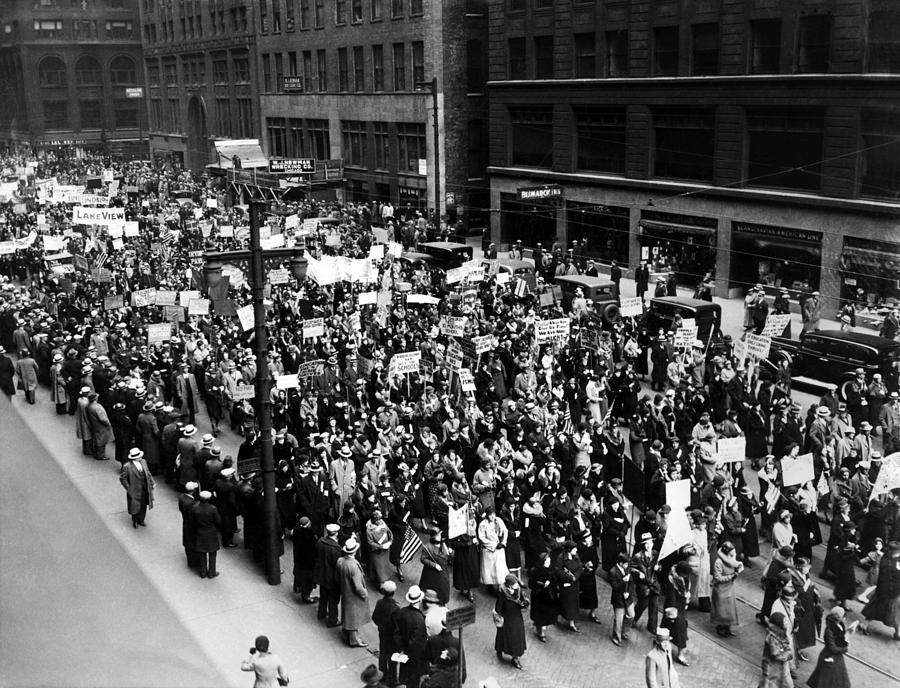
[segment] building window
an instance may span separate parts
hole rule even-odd
[[[296,76],[300,73],[298,71],[298,66],[297,51],[290,51],[288,54],[288,64],[289,74],[292,76]]]
[[[348,0],[335,0],[335,25],[343,25],[347,23],[347,4]]]
[[[283,158],[288,156],[287,147],[287,127],[284,119],[280,118],[266,118],[268,138],[269,155],[272,157]]]
[[[263,90],[266,94],[272,92],[271,54],[266,53],[262,55],[263,75]]]
[[[554,0],[536,0],[535,5],[536,9],[551,9],[554,5]]]
[[[342,155],[344,164],[349,166],[366,168],[366,127],[364,122],[343,120],[341,123],[342,139]]]
[[[293,157],[305,157],[304,153],[303,138],[303,120],[295,118],[288,118],[288,156]]]
[[[624,175],[626,155],[626,108],[584,108],[576,110],[577,153],[576,166],[577,170],[596,171]]]
[[[268,8],[269,0],[259,0],[260,31],[260,32],[264,34],[268,32]]]
[[[593,78],[597,76],[596,69],[596,58],[595,33],[581,33],[574,35],[574,74],[575,78]]]
[[[654,76],[677,76],[678,72],[679,52],[679,26],[657,27],[653,29]]]
[[[137,84],[137,72],[135,63],[130,57],[120,56],[113,60],[110,67],[110,77],[112,85],[126,86]]]
[[[83,56],[78,59],[75,66],[76,76],[76,83],[80,86],[98,86],[102,85],[102,73],[100,64],[95,58],[88,56]],[[159,78],[158,67],[154,70],[148,67],[148,74],[152,74],[155,70],[155,80],[150,82],[158,85]]]
[[[330,159],[330,137],[329,124],[327,120],[316,120],[307,120],[306,132],[307,136],[307,149],[311,157],[320,160],[325,160]]]
[[[33,25],[35,38],[45,38],[50,39],[57,38],[61,38],[63,34],[63,20],[35,20]]]
[[[102,128],[102,102],[95,100],[79,100],[80,122],[81,130],[97,130]]]
[[[415,40],[412,44],[413,85],[425,82],[425,67],[424,46],[424,42]]]
[[[379,122],[373,124],[374,161],[375,169],[380,170],[390,170],[390,141],[387,123]]]
[[[352,23],[361,23],[363,19],[363,0],[351,0],[351,19]]]
[[[397,123],[398,156],[398,171],[419,174],[419,160],[427,159],[426,144],[426,128],[424,124],[412,123]]]
[[[552,166],[553,142],[553,116],[551,107],[528,108],[514,109],[510,111],[510,146],[511,152],[510,159],[512,164],[517,165],[548,168]]]
[[[526,0],[508,0],[508,4],[507,7],[509,12],[524,12],[526,8]]]
[[[402,18],[404,15],[404,0],[391,0],[391,14],[392,18]]]
[[[605,31],[606,51],[606,77],[624,77],[628,76],[628,30]]]
[[[97,25],[97,20],[83,19],[77,19],[73,21],[73,26],[74,38],[77,40],[85,40],[96,39],[98,36]]]
[[[672,108],[655,110],[653,114],[654,124],[654,157],[653,176],[661,178],[681,179],[712,182],[714,166],[715,116],[713,110],[701,108]]]
[[[343,47],[338,49],[338,57],[339,79],[338,90],[342,92],[349,91],[349,61],[347,48]]]
[[[148,63],[146,68],[148,84],[151,88],[158,88],[161,84],[159,64],[155,61]],[[97,72],[97,77],[98,81],[100,77],[100,65],[95,61]]]
[[[296,0],[285,0],[286,25],[287,31],[292,31],[295,29],[296,15],[296,5],[295,7]]]
[[[749,146],[748,155],[749,161],[746,184],[749,186],[817,191],[821,188],[821,169],[820,162],[823,157],[823,134],[824,122],[823,111],[816,109],[768,109],[748,110],[747,119]]]
[[[318,91],[323,92],[327,92],[327,56],[325,50],[317,50],[317,65],[318,87]]]
[[[169,130],[175,132],[181,132],[181,113],[180,100],[177,98],[168,98],[168,114]]]
[[[325,19],[325,0],[315,0],[315,28],[323,28]]]
[[[485,62],[485,58],[482,41],[478,39],[467,40],[466,47],[467,73],[467,92],[472,93],[483,93],[485,88],[486,80],[485,75],[486,71]]]
[[[173,62],[167,62],[163,66],[165,82],[168,87],[177,87],[178,83],[177,65]]]
[[[365,79],[364,56],[364,51],[362,46],[353,47],[354,90],[358,92],[365,91]]]
[[[308,29],[310,26],[310,0],[300,0],[300,29]]]
[[[874,10],[870,12],[868,26],[867,63],[867,71],[875,73],[900,73],[900,43],[897,39],[900,34],[900,9],[892,9],[888,10]]]
[[[534,77],[537,79],[552,79],[554,75],[554,67],[553,36],[541,36],[534,38]]]
[[[281,0],[273,0],[272,9],[272,31],[275,33],[281,33]]]
[[[216,98],[216,119],[217,135],[229,138],[232,134],[231,127],[231,107],[230,98]]]
[[[250,72],[249,59],[246,57],[235,57],[232,64],[233,64],[236,83],[250,83]]]
[[[253,118],[252,111],[252,100],[249,98],[237,98],[237,123],[238,127],[237,136],[240,138],[249,138],[254,136]]]
[[[381,21],[383,12],[383,0],[370,0],[370,13],[371,21]]]
[[[117,129],[133,129],[138,127],[139,105],[139,101],[135,99],[118,99],[114,101],[114,127]]]
[[[49,56],[42,59],[38,68],[39,86],[44,87],[65,87],[67,84],[67,75],[65,63],[59,58],[53,56]]]
[[[486,128],[483,120],[471,120],[467,126],[467,175],[468,179],[480,179],[486,176],[488,146],[486,138]]]
[[[373,90],[377,92],[384,91],[384,58],[382,45],[372,45],[372,52],[373,80]]]
[[[133,37],[133,24],[131,21],[119,20],[114,20],[105,22],[106,35],[108,38],[121,39],[129,39]]]
[[[406,55],[405,44],[401,43],[396,43],[392,45],[393,55],[393,83],[395,91],[403,91],[407,90],[406,70]]]
[[[312,90],[313,77],[312,64],[312,55],[311,51],[303,51],[302,55],[303,75],[303,85],[304,91],[308,92]]]
[[[781,20],[777,19],[753,20],[750,25],[751,33],[751,73],[762,74],[778,73],[780,64],[781,40]]]
[[[831,16],[827,14],[801,16],[799,20],[798,33],[797,72],[802,73],[825,73],[829,71],[830,42],[831,38]]]
[[[229,79],[228,70],[228,64],[226,59],[215,59],[213,62],[214,84],[219,85],[226,85]]]
[[[279,53],[274,54],[275,68],[275,91],[279,93],[283,92],[284,78],[284,63],[283,54]]]
[[[695,76],[717,75],[719,71],[719,27],[717,23],[692,24],[692,53],[691,74]]]
[[[159,98],[153,98],[150,102],[150,128],[153,130],[161,130],[163,127],[163,113],[162,100]]]
[[[527,67],[526,54],[526,38],[512,38],[508,40],[508,75],[510,80],[522,80],[527,78],[526,65]]]
[[[410,0],[410,16],[421,16],[423,13],[423,0]]]
[[[886,198],[893,200],[900,198],[900,122],[893,110],[863,110],[861,121],[861,147],[860,174],[861,178],[860,195],[868,197]]]
[[[44,128],[48,130],[61,130],[69,128],[68,111],[68,101],[63,100],[61,101],[44,101],[43,105],[44,119]]]

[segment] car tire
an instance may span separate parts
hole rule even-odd
[[[789,370],[793,371],[794,365],[793,360],[789,352],[783,351],[777,351],[771,355],[770,358],[773,364],[779,367],[783,361],[787,362]]]
[[[847,397],[847,389],[848,385],[855,381],[853,377],[845,379],[839,383],[837,391],[838,393],[839,400],[846,401]]]
[[[610,303],[603,307],[601,311],[601,314],[605,322],[612,324],[618,323],[621,319],[621,314],[618,305]]]

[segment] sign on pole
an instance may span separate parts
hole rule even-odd
[[[165,323],[147,324],[148,345],[152,345],[156,343],[162,343],[168,341],[171,337],[172,326],[170,322]]]
[[[564,342],[569,338],[571,321],[567,318],[560,318],[551,320],[536,320],[534,323],[536,340],[537,344],[540,344],[559,341]]]
[[[771,339],[769,336],[763,336],[747,333],[745,337],[746,351],[748,356],[761,360],[767,359],[770,351]]]
[[[721,438],[717,441],[716,454],[717,460],[724,463],[742,463],[746,457],[746,438],[742,437],[737,437],[733,438]]]
[[[315,318],[313,319],[309,319],[303,320],[303,337],[304,339],[324,336],[324,318]]]
[[[476,391],[476,387],[472,373],[468,368],[460,368],[458,371],[462,391],[467,392],[472,392]]]
[[[791,314],[774,314],[770,313],[768,316],[761,334],[763,336],[771,337],[776,336],[781,336],[783,333],[785,328],[791,321]]]
[[[448,631],[456,630],[466,626],[474,624],[476,620],[476,605],[468,605],[468,606],[450,610],[446,614],[445,624]]]
[[[414,372],[419,373],[421,355],[421,351],[396,353],[391,358],[389,366],[389,375],[401,375]]]
[[[810,453],[795,457],[784,457],[781,461],[783,484],[785,488],[793,485],[801,485],[814,479],[813,455]]]
[[[625,298],[620,300],[620,312],[623,317],[637,317],[643,315],[643,300],[639,297],[635,297],[633,298]]]
[[[457,509],[450,506],[448,514],[448,527],[447,538],[452,539],[467,534],[467,518],[468,504]]]

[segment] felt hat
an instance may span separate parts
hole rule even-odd
[[[360,548],[359,542],[355,538],[351,537],[345,543],[341,551],[345,554],[353,554]]]
[[[144,452],[139,449],[135,447],[130,450],[128,456],[128,460],[138,460],[144,457]]]
[[[410,604],[414,604],[420,602],[424,597],[424,593],[418,585],[412,585],[409,589],[406,595],[406,599]]]
[[[149,411],[153,410],[154,404],[153,402],[148,400],[148,401],[143,404],[142,409],[144,411]]]
[[[433,604],[440,604],[440,600],[436,591],[431,589],[424,590],[424,601]]]
[[[371,664],[364,669],[360,675],[360,680],[367,686],[375,686],[379,685],[384,675],[375,664]]]

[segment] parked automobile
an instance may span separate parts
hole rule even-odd
[[[649,332],[654,334],[661,330],[668,331],[671,327],[676,315],[680,315],[683,320],[694,320],[698,329],[698,339],[707,344],[711,339],[716,340],[721,336],[721,306],[707,301],[685,297],[659,297],[650,299],[650,304],[645,316],[645,322]]]
[[[621,317],[618,299],[615,294],[615,283],[605,278],[582,275],[565,275],[555,277],[555,283],[562,289],[562,304],[564,311],[568,312],[575,297],[576,289],[581,289],[586,300],[594,306],[595,311],[599,314],[606,325],[611,325],[620,321]]]
[[[536,277],[534,265],[530,261],[507,259],[499,259],[499,271],[509,273],[511,281],[519,278],[524,279],[530,289],[535,289]]]
[[[795,380],[806,377],[818,382],[837,384],[839,396],[845,398],[846,385],[855,378],[855,371],[860,368],[864,370],[868,381],[874,373],[881,373],[885,380],[893,377],[892,368],[900,357],[900,342],[871,334],[834,330],[803,332],[798,340],[773,336],[767,366],[778,366],[786,361]]]
[[[425,242],[418,245],[419,252],[431,255],[435,260],[435,265],[444,269],[458,268],[472,259],[473,253],[473,249],[470,245],[454,242]]]

